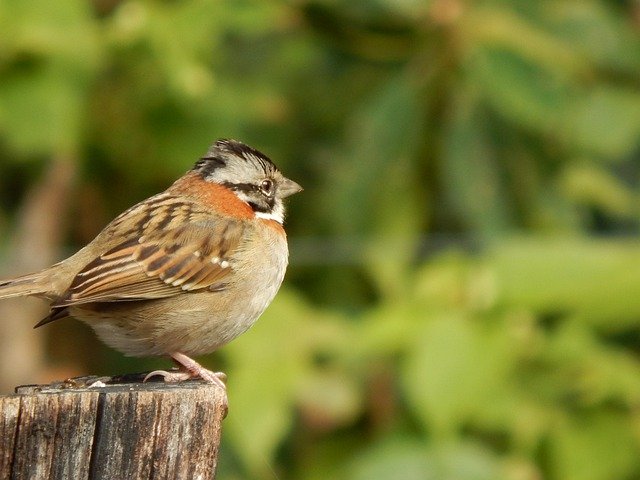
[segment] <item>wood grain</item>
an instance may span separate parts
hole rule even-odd
[[[20,409],[20,398],[16,397],[4,397],[0,396],[0,480],[9,480],[11,473],[11,468],[13,460],[15,440]]]
[[[0,396],[0,480],[41,478],[62,479],[209,479],[215,476],[222,420],[226,414],[226,395],[216,386],[195,381],[172,384],[158,382],[140,383],[141,376],[105,378],[87,377],[47,385],[18,387],[15,395]],[[92,386],[98,380],[103,383]]]

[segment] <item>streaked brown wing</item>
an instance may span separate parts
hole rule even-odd
[[[208,289],[215,290],[223,288],[223,280],[233,269],[229,259],[230,255],[240,242],[245,226],[240,220],[220,219],[215,221],[192,223],[151,236],[143,235],[126,241],[98,257],[77,274],[63,298],[51,307],[56,308],[91,302],[107,302],[152,299],[172,296],[181,292]]]

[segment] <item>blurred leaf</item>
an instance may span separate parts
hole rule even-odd
[[[355,458],[345,478],[349,480],[357,480],[374,479],[381,480],[402,478],[408,480],[419,480],[436,479],[434,468],[432,461],[426,454],[426,446],[417,442],[399,441],[392,438],[387,441],[376,445]]]
[[[629,187],[609,172],[596,166],[579,164],[567,166],[565,173],[560,179],[560,187],[568,197],[579,204],[597,207],[610,214],[620,216],[634,214],[636,209],[636,197]]]
[[[481,113],[478,108],[478,100],[474,92],[459,90],[452,103],[448,120],[444,126],[443,138],[444,142],[442,154],[443,177],[447,185],[448,200],[460,215],[464,216],[467,225],[482,233],[494,233],[503,229],[508,225],[505,199],[500,180],[501,173],[496,158],[496,154],[492,149],[485,131]]]
[[[18,150],[30,153],[39,153],[52,150],[65,152],[74,151],[80,139],[83,104],[85,99],[83,85],[77,85],[69,82],[66,66],[61,64],[53,64],[39,69],[37,73],[16,74],[11,78],[6,78],[0,87],[0,128],[12,146]]]
[[[499,296],[506,304],[529,308],[542,313],[572,311],[601,328],[613,330],[635,322],[640,314],[640,270],[629,267],[640,262],[640,250],[635,242],[587,240],[574,238],[560,239],[530,238],[501,242],[492,248],[489,260],[495,271]]]
[[[544,353],[545,360],[552,363],[554,372],[561,384],[556,393],[560,396],[572,397],[582,405],[589,406],[611,403],[626,405],[631,409],[640,403],[640,363],[623,348],[602,344],[587,322],[577,317],[569,319],[557,328],[557,332],[549,341]]]
[[[494,396],[499,395],[507,381],[509,351],[508,338],[499,332],[493,333],[485,332],[467,316],[448,312],[429,318],[422,328],[414,330],[414,343],[408,353],[401,371],[402,384],[415,413],[437,437],[445,437],[459,430],[463,424],[493,401]]]
[[[327,315],[315,312],[299,297],[287,290],[281,290],[277,298],[250,332],[224,348],[223,352],[234,375],[228,380],[230,413],[225,422],[225,431],[236,446],[236,450],[252,476],[268,473],[269,465],[267,459],[271,458],[291,427],[293,420],[290,410],[308,386],[308,378],[314,375],[312,367],[314,356],[326,342],[336,335]],[[243,415],[234,415],[235,410]]]
[[[606,68],[622,69],[637,74],[640,63],[640,50],[638,46],[639,38],[633,28],[633,23],[622,15],[618,15],[615,9],[609,8],[606,3],[595,0],[571,0],[559,2],[532,2],[533,7],[538,9],[540,14],[537,19],[542,20],[554,35],[570,44],[572,48],[584,58]]]
[[[550,135],[561,127],[561,114],[565,109],[571,93],[565,79],[544,67],[505,49],[491,48],[483,48],[474,52],[472,63],[468,68],[470,81],[480,85],[482,94],[496,111],[510,121],[530,129],[539,134]]]
[[[410,300],[433,310],[454,310],[461,309],[471,311],[483,311],[493,306],[496,299],[496,287],[493,272],[484,266],[476,263],[458,252],[449,252],[433,259],[416,270],[412,283],[412,292],[416,297]]]
[[[344,233],[359,233],[375,229],[379,234],[393,229],[397,235],[413,234],[418,226],[420,207],[415,196],[415,179],[412,175],[412,158],[419,146],[422,117],[418,92],[407,75],[401,74],[387,83],[371,100],[352,116],[346,156],[338,172],[338,190],[334,192],[334,203],[341,219],[340,230]],[[392,198],[394,205],[393,214],[385,207]],[[361,215],[366,211],[370,215]]]
[[[575,47],[542,28],[538,17],[541,16],[539,10],[552,10],[559,2],[522,2],[514,0],[510,8],[506,8],[497,1],[479,4],[477,8],[469,11],[464,24],[472,42],[472,47],[495,52],[510,52],[511,58],[519,58],[523,65],[535,66],[540,71],[546,71],[555,78],[565,80],[574,75],[583,73],[587,66],[585,59],[576,54]],[[537,79],[530,77],[531,88],[539,88],[543,76]]]
[[[0,5],[0,35],[4,48],[0,57],[3,62],[23,55],[38,58],[51,58],[57,56],[74,63],[76,68],[95,67],[97,42],[97,31],[92,20],[91,6],[80,0],[71,0],[53,3],[46,0],[4,0]],[[79,62],[80,58],[84,61],[84,66]]]
[[[391,479],[450,480],[497,480],[505,478],[497,462],[489,452],[475,445],[467,444],[451,444],[441,447],[434,448],[414,442],[391,439],[378,444],[356,458],[353,463],[350,473],[346,478],[350,480],[372,479],[381,480]]]
[[[328,431],[355,421],[357,415],[361,413],[362,407],[361,393],[357,387],[354,379],[346,375],[346,372],[341,372],[334,369],[319,372],[304,379],[300,388],[299,401],[305,422],[320,431]]]
[[[584,149],[606,156],[617,157],[640,145],[640,90],[608,87],[599,87],[593,89],[580,91],[573,101],[566,105],[566,114],[561,130],[568,141]]]
[[[568,418],[555,429],[552,434],[551,452],[552,468],[554,477],[569,480],[608,480],[612,478],[632,478],[638,474],[637,461],[638,446],[634,433],[623,417],[610,413],[583,415],[580,419]]]
[[[99,50],[96,41],[96,34],[86,2],[74,0],[57,5],[41,0],[3,2],[0,6],[0,43],[4,43],[6,48],[0,58],[0,69],[6,70],[0,85],[0,130],[11,146],[22,152],[41,154],[48,151],[69,152],[78,149],[82,138],[87,96],[98,64]]]
[[[418,182],[414,172],[414,156],[420,146],[420,134],[422,123],[420,98],[411,78],[404,74],[393,79],[359,111],[354,114],[351,121],[351,133],[345,158],[338,172],[338,181],[331,192],[332,198],[330,202],[339,221],[338,228],[341,233],[360,234],[364,232],[372,233],[389,242],[408,241],[416,234],[422,223],[424,210]],[[388,255],[386,245],[381,241],[382,248],[372,248],[368,253],[367,263],[374,273],[373,278],[380,282],[381,291],[390,296],[396,295],[400,288],[407,263],[413,256],[412,249],[395,250],[393,256]]]
[[[369,362],[370,358],[381,358],[390,357],[397,354],[405,349],[407,343],[412,337],[417,326],[415,318],[421,311],[419,306],[395,303],[391,304],[386,303],[366,313],[361,320],[363,324],[353,337],[354,343],[350,350],[346,352],[346,358],[352,361]]]
[[[308,369],[309,343],[301,334],[297,335],[299,341],[292,342],[286,332],[290,332],[294,321],[298,323],[296,330],[300,331],[303,326],[299,322],[306,317],[304,305],[292,295],[282,291],[277,300],[261,318],[259,324],[249,333],[225,348],[224,354],[235,373],[228,383],[229,393],[230,415],[225,421],[225,429],[231,440],[238,445],[237,451],[253,476],[269,467],[267,459],[272,458],[275,450],[292,424],[292,419],[288,412],[296,397],[296,386]],[[243,413],[242,417],[233,415],[234,408]]]

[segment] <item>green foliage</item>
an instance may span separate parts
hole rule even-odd
[[[640,247],[635,237],[639,231],[640,74],[640,12],[636,3],[599,0],[372,1],[304,0],[298,2],[185,0],[78,1],[6,0],[0,7],[0,216],[10,217],[15,195],[23,195],[45,162],[62,155],[78,165],[77,208],[68,236],[69,249],[85,242],[114,214],[182,174],[216,137],[237,137],[267,152],[288,175],[305,186],[305,193],[291,199],[288,228],[293,254],[287,284],[257,325],[210,360],[222,364],[229,377],[230,413],[224,424],[224,441],[219,478],[344,479],[623,479],[640,477]],[[100,358],[114,361],[103,369],[132,368],[132,362],[105,351]]]

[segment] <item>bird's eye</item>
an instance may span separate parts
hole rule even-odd
[[[261,182],[260,187],[260,189],[262,193],[268,196],[272,195],[273,193],[273,181],[269,179],[265,179]]]

